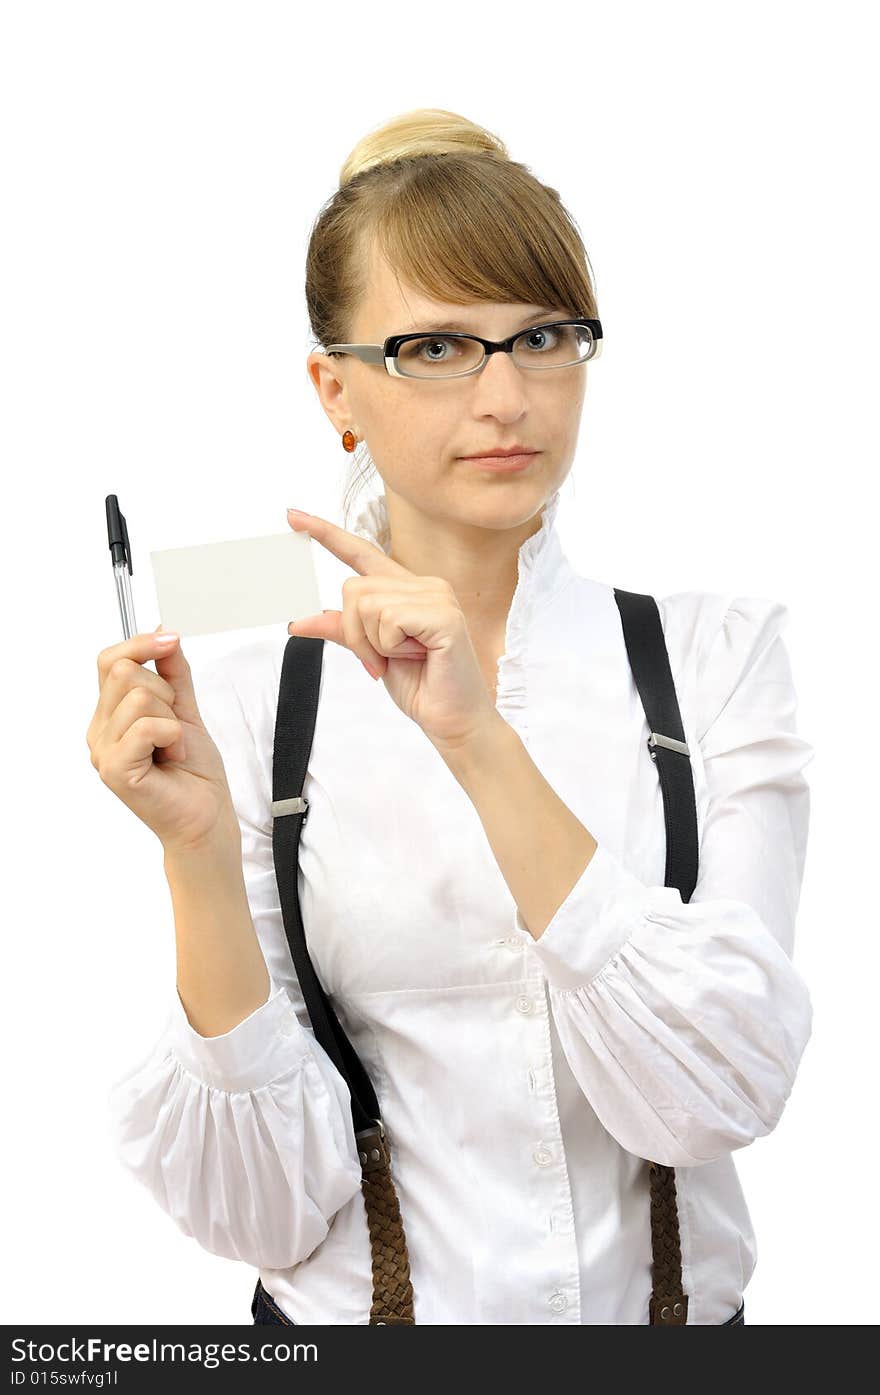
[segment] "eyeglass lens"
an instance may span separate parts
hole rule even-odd
[[[399,371],[410,376],[436,378],[467,373],[480,365],[484,356],[483,346],[475,340],[453,334],[436,334],[408,340],[399,346],[396,360]],[[544,325],[531,328],[518,337],[514,343],[512,355],[515,362],[524,368],[541,370],[562,367],[581,362],[590,356],[594,340],[593,332],[584,325]]]

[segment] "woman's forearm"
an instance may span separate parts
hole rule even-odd
[[[437,748],[474,804],[499,867],[530,933],[538,939],[591,861],[598,842],[558,796],[529,755],[517,732],[496,713],[481,732],[469,741]]]
[[[243,875],[240,837],[228,833],[197,849],[166,851],[164,865],[171,893],[175,923],[177,956],[177,990],[191,1025],[201,1036],[212,1037],[231,1030],[268,1000],[270,981],[248,903]]]

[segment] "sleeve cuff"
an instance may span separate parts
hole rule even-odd
[[[213,1037],[203,1037],[192,1027],[176,989],[171,1010],[171,1050],[182,1066],[204,1084],[228,1092],[247,1092],[266,1085],[310,1056],[306,1036],[285,988],[276,984],[271,978],[268,999],[230,1031]]]
[[[549,984],[558,990],[575,990],[588,984],[626,943],[651,910],[681,908],[683,904],[678,888],[649,886],[634,875],[600,842],[585,869],[540,936],[535,940],[524,921],[517,906],[514,917],[517,934],[526,940],[542,964]]]

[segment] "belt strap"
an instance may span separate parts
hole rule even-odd
[[[276,719],[273,755],[273,852],[285,931],[299,983],[316,1037],[349,1087],[353,1121],[362,1169],[362,1186],[372,1253],[373,1293],[370,1325],[411,1325],[415,1323],[409,1260],[399,1204],[391,1170],[391,1154],[373,1087],[363,1065],[341,1027],[312,964],[305,937],[298,892],[298,854],[301,829],[308,816],[308,802],[303,795],[320,694],[324,639],[291,635],[285,647]],[[648,722],[647,746],[660,778],[666,830],[666,885],[676,886],[687,903],[697,882],[698,835],[692,770],[659,613],[654,597],[614,588],[629,662]],[[652,1292],[649,1302],[649,1325],[685,1325],[689,1298],[683,1291],[677,1201],[673,1168],[649,1162],[652,1257]]]
[[[374,1089],[364,1066],[344,1032],[317,975],[307,947],[298,892],[298,854],[302,826],[308,815],[308,802],[302,795],[314,734],[322,673],[324,639],[292,635],[285,646],[274,735],[272,801],[274,862],[285,931],[300,986],[316,1037],[349,1087],[354,1128],[362,1169],[362,1187],[371,1246],[373,1285],[370,1325],[414,1325],[413,1297],[408,1254],[398,1200],[391,1172],[391,1154]]]
[[[689,901],[698,876],[698,830],[692,769],[659,611],[654,597],[615,588],[615,597],[621,617],[625,644],[633,677],[646,715],[648,730],[647,746],[658,773],[663,799],[666,836],[665,886],[677,886],[684,903]],[[674,1169],[651,1161],[649,1170],[652,1253],[652,1292],[649,1302],[649,1325],[686,1325],[689,1297],[683,1292],[679,1223]]]

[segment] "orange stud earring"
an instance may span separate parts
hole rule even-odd
[[[342,439],[342,444],[345,450],[350,453],[354,451],[357,443],[354,433],[350,430],[346,430],[343,434]]]

